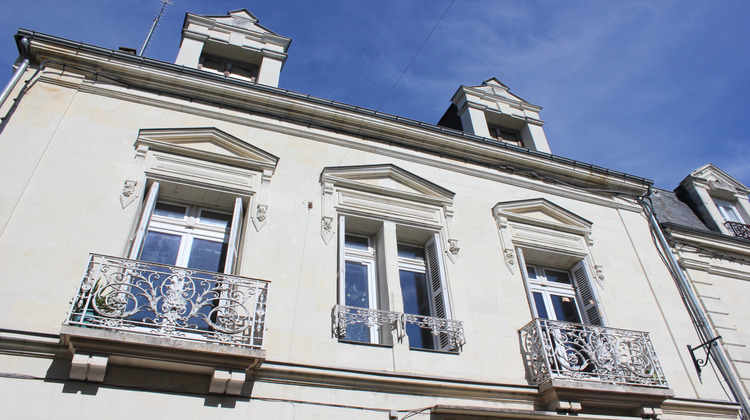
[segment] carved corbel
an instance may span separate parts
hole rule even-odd
[[[594,268],[596,273],[595,274],[598,280],[603,282],[605,279],[605,277],[603,269],[604,267],[601,265],[595,265]]]
[[[508,219],[500,215],[496,215],[496,220],[503,250],[503,259],[508,269],[511,273],[515,273],[516,260],[515,251],[511,239],[511,234],[508,230],[509,225],[508,223]]]
[[[327,245],[335,235],[334,215],[333,200],[334,187],[332,182],[324,182],[322,186],[322,193],[321,198],[322,202],[321,211],[321,236],[325,244]]]
[[[143,167],[146,154],[148,150],[147,146],[142,145],[137,148],[133,163],[132,163],[129,177],[124,181],[123,188],[119,198],[121,205],[123,209],[132,203],[139,196],[138,191],[136,188],[138,184],[138,179],[143,178]]]
[[[457,260],[460,248],[459,248],[458,244],[458,240],[452,239],[448,239],[448,248],[446,252],[447,255],[451,262],[455,264],[456,260]]]
[[[137,195],[136,192],[137,181],[131,180],[125,180],[124,183],[122,192],[119,198],[123,209],[125,208],[134,201]]]
[[[273,171],[269,170],[264,170],[261,179],[260,190],[257,198],[256,207],[252,214],[253,225],[256,227],[256,231],[260,231],[267,222],[268,214],[268,194],[271,178]]]
[[[513,249],[505,249],[503,252],[504,258],[506,265],[513,274],[514,270],[513,268],[514,266],[516,261],[516,257],[515,252]]]
[[[443,207],[443,211],[445,219],[445,234],[447,238],[452,238],[452,223],[454,212],[453,207],[447,205]],[[450,261],[455,264],[457,260],[460,248],[459,248],[457,239],[447,239],[447,248],[446,253]]]

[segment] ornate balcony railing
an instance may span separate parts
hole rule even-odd
[[[403,329],[408,331],[408,325],[414,325],[420,328],[420,332],[425,332],[431,334],[437,338],[437,346],[443,350],[459,350],[465,343],[463,328],[463,322],[455,320],[412,314],[403,314],[402,318],[404,325]],[[427,344],[426,348],[431,348],[424,338],[422,340],[423,344]]]
[[[354,341],[370,342],[371,335],[370,331],[374,330],[375,336],[379,336],[384,332],[397,331],[397,338],[401,340],[407,333],[407,325],[413,325],[420,330],[437,337],[442,350],[458,350],[465,342],[462,321],[420,315],[341,305],[335,305],[332,311],[333,335],[338,338]]]
[[[743,238],[750,239],[750,225],[729,221],[725,222],[725,227],[732,232],[734,236]]]
[[[537,386],[553,379],[581,380],[615,384],[668,387],[668,385],[648,334],[643,332],[541,319],[535,319],[520,330],[523,345],[528,358],[531,379]]]
[[[399,327],[401,314],[397,312],[341,305],[335,305],[332,312],[332,332],[335,337],[348,340],[370,342],[370,331],[374,331],[378,336],[384,332],[389,332]]]
[[[108,256],[92,254],[87,271],[81,283],[65,324],[90,328],[97,328],[185,340],[224,344],[261,349],[264,337],[268,281]]]

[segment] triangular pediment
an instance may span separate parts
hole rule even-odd
[[[682,183],[683,184],[691,180],[700,180],[707,184],[709,189],[713,192],[721,192],[729,194],[734,194],[738,193],[746,195],[750,194],[750,189],[746,186],[714,165],[709,163],[693,171]]]
[[[334,167],[325,168],[321,174],[321,183],[329,182],[338,187],[370,192],[381,195],[409,199],[419,201],[427,201],[448,204],[453,200],[454,193],[442,187],[397,166],[389,164],[373,165]]]
[[[552,229],[588,235],[591,231],[591,222],[547,200],[542,198],[525,200],[498,203],[493,209],[493,213],[496,218],[502,218],[516,222],[550,228]]]
[[[515,101],[526,102],[521,98],[509,92],[509,87],[494,77],[484,81],[481,86],[475,86],[474,89],[481,90],[487,94],[508,99]]]
[[[260,170],[269,170],[273,171],[278,161],[277,157],[221,130],[209,127],[205,128],[148,129],[141,129],[135,146],[146,146],[152,150],[245,168]]]

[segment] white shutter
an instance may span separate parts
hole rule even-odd
[[[586,269],[584,261],[582,260],[577,263],[571,270],[576,289],[577,289],[583,312],[584,312],[585,322],[592,325],[603,325],[602,318],[598,309],[597,301],[594,290]]]
[[[148,225],[155,206],[157,195],[158,197],[159,186],[159,182],[153,182],[152,186],[149,189],[142,208],[141,216],[137,230],[131,247],[131,251],[129,257],[131,259],[137,259],[139,256]]]
[[[243,214],[243,203],[241,198],[237,196],[235,203],[228,242],[228,245],[226,259],[224,269],[224,274],[236,274],[236,272],[241,234]]]
[[[336,292],[337,304],[345,304],[346,302],[344,295],[346,262],[345,255],[345,216],[339,216],[338,221],[338,242],[337,265],[338,273],[337,271]]]
[[[446,292],[444,263],[438,234],[434,234],[425,244],[426,264],[428,281],[431,289],[431,302],[432,316],[445,319],[451,319],[450,310],[446,302]],[[436,350],[451,350],[452,348],[448,334],[442,333],[436,338]]]
[[[433,316],[441,318],[450,318],[450,311],[448,307],[445,303],[445,282],[444,265],[438,234],[434,234],[425,244],[426,262],[428,279],[431,287]]]
[[[524,283],[525,289],[527,293],[528,302],[533,318],[539,318],[538,313],[533,295],[529,281],[528,271],[526,265],[524,256],[522,248],[516,248],[516,253],[519,266],[520,270]]]

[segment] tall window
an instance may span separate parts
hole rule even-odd
[[[236,198],[234,209],[221,209],[164,198],[159,195],[160,183],[154,182],[149,190],[131,253],[131,258],[149,262],[214,272],[231,273],[235,270],[237,251],[242,214],[242,199]]]
[[[340,273],[343,277],[339,284],[339,303],[351,308],[360,308],[384,311],[394,311],[388,307],[387,293],[400,294],[403,305],[403,313],[408,315],[405,330],[411,348],[428,349],[450,349],[444,334],[435,335],[431,329],[420,326],[418,321],[410,320],[409,314],[423,321],[425,317],[448,318],[448,311],[444,296],[444,278],[438,233],[422,232],[421,236],[428,239],[423,242],[413,240],[402,242],[393,228],[394,236],[377,233],[364,234],[356,230],[356,221],[348,224],[355,225],[346,232],[344,225],[346,218],[340,217],[340,228],[345,230],[343,237],[342,269]],[[348,324],[343,338],[348,341],[383,343],[388,341],[390,331],[381,328],[372,317]],[[380,231],[384,225],[397,226],[391,222],[366,221],[367,227]],[[388,279],[386,267],[392,264],[398,265],[398,279]]]
[[[402,297],[405,313],[430,317],[446,318],[446,308],[443,293],[443,280],[437,235],[433,235],[423,246],[416,246],[405,244],[398,244],[398,254],[399,276]],[[406,323],[406,333],[409,338],[410,348],[439,349],[445,347],[445,336],[435,336],[429,329],[421,328],[417,323]]]
[[[185,315],[189,324],[201,329],[209,329],[209,323],[217,322],[215,309],[220,302],[215,273],[232,274],[236,267],[237,250],[242,213],[242,199],[236,198],[234,210],[215,208],[164,197],[159,194],[160,183],[154,182],[148,192],[139,225],[131,252],[131,258],[162,265],[155,265],[150,268],[156,274],[143,279],[134,279],[131,292],[134,296],[138,310],[128,319],[138,321],[154,321],[164,313],[170,313],[169,300],[170,293],[179,293],[178,298],[183,298],[190,302],[180,315]],[[175,267],[191,269],[190,273],[181,275]],[[150,285],[146,290],[144,282]],[[157,293],[156,299],[151,293]]]
[[[345,278],[344,285],[341,291],[341,300],[345,306],[377,309],[377,288],[375,266],[375,251],[372,245],[372,238],[364,236],[345,235]],[[378,328],[374,325],[368,326],[364,324],[355,324],[347,326],[346,337],[350,341],[369,342],[378,342]]]
[[[533,264],[526,264],[524,274],[535,314],[539,318],[578,323],[586,323],[596,325],[602,325],[601,318],[583,262],[582,260],[569,270],[549,267]]]
[[[145,261],[216,272],[224,272],[231,222],[232,214],[191,205],[165,202],[156,202],[140,253],[139,259]]]

